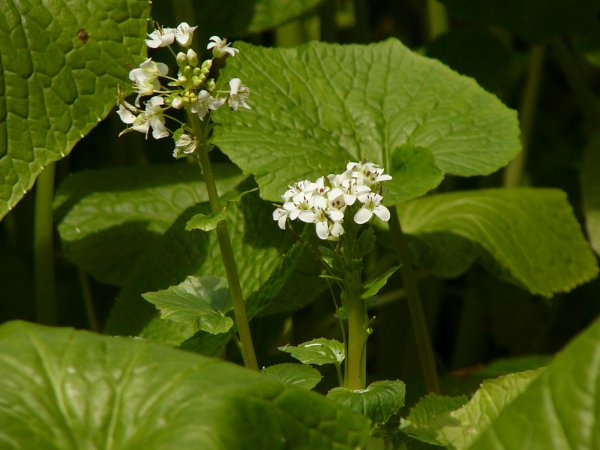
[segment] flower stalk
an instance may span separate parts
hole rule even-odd
[[[230,290],[238,334],[241,346],[242,358],[246,367],[255,370],[259,370],[258,364],[251,335],[238,273],[226,221],[222,221],[217,224],[216,231],[222,257]],[[201,122],[197,114],[193,114],[188,110],[188,117],[198,144],[196,153],[204,178],[212,211],[219,213],[222,209],[208,152],[209,147],[205,143],[208,132],[208,120]]]
[[[427,324],[423,310],[421,299],[407,245],[398,217],[397,210],[393,207],[391,213],[390,222],[389,220],[392,241],[398,260],[401,265],[400,270],[403,281],[416,342],[426,386],[429,392],[437,393],[441,392],[435,361]]]
[[[345,372],[344,387],[355,390],[364,389],[366,385],[366,355],[367,341],[370,334],[369,329],[369,319],[367,311],[366,301],[361,296],[363,290],[362,277],[362,259],[359,255],[355,255],[353,245],[356,242],[358,227],[353,225],[342,240],[342,252],[344,263],[344,288],[341,295],[342,304],[347,314],[347,350]]]
[[[347,163],[345,172],[321,177],[315,181],[303,180],[291,185],[282,196],[284,203],[273,211],[273,218],[281,229],[285,229],[288,222],[296,220],[307,223],[314,223],[317,237],[323,241],[336,242],[332,258],[321,258],[323,265],[332,279],[338,280],[341,287],[341,301],[347,321],[345,369],[343,386],[355,390],[365,389],[366,385],[366,357],[367,341],[371,332],[366,300],[363,296],[364,287],[362,280],[363,259],[373,247],[374,237],[372,229],[362,227],[365,223],[368,227],[374,216],[385,223],[390,219],[390,212],[382,203],[382,183],[393,178],[380,167],[367,161]]]
[[[212,211],[218,213],[222,211],[215,180],[208,153],[211,147],[209,140],[213,124],[210,118],[210,113],[226,104],[233,112],[239,108],[251,109],[247,101],[251,90],[237,78],[229,79],[229,90],[218,89],[214,78],[210,78],[213,62],[217,59],[236,56],[239,51],[224,39],[217,36],[211,37],[206,49],[211,51],[212,57],[201,62],[196,52],[190,48],[196,27],[183,22],[175,28],[157,26],[145,42],[150,49],[168,47],[178,66],[176,76],[170,75],[170,69],[166,64],[147,59],[129,73],[137,97],[133,105],[125,101],[123,91],[118,93],[119,108],[117,112],[123,122],[129,126],[120,135],[132,131],[140,132],[155,139],[161,139],[172,136],[175,142],[174,158],[196,157],[203,173]],[[242,356],[246,367],[259,370],[252,340],[236,263],[226,222],[222,221],[217,224],[216,231],[230,290]],[[186,111],[188,123],[183,122],[170,114],[178,110]],[[179,124],[175,131],[168,128],[167,118]],[[181,51],[175,53],[170,45],[179,45]],[[142,110],[141,101],[145,97],[151,97],[145,101]]]

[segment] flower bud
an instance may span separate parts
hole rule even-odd
[[[183,76],[185,75],[181,75],[178,77],[178,81],[182,84],[186,84],[188,81],[187,77]]]
[[[183,101],[181,97],[177,96],[173,98],[171,102],[172,106],[176,109],[181,109],[183,106]]]
[[[201,70],[205,70],[209,71],[211,69],[213,61],[210,58],[209,60],[205,60],[202,64],[201,68],[203,69]]]
[[[189,64],[193,67],[197,66],[198,62],[198,56],[196,52],[191,49],[188,49],[187,54],[187,59]]]
[[[205,78],[206,77],[194,76],[192,78],[192,85],[195,89],[196,88],[200,87],[203,82]]]
[[[178,66],[182,66],[186,64],[187,64],[187,59],[186,55],[182,52],[178,52],[176,59]]]
[[[209,91],[213,91],[215,89],[216,85],[215,81],[212,78],[208,80],[207,84],[207,88]]]

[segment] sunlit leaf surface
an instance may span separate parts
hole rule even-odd
[[[14,206],[32,186],[38,174],[50,163],[60,159],[69,153],[75,144],[104,118],[115,104],[117,85],[128,85],[128,71],[137,64],[144,49],[143,41],[147,28],[150,5],[146,0],[118,0],[28,1],[0,0],[0,108],[0,219]]]

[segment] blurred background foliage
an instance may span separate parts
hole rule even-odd
[[[154,20],[170,27],[182,21],[199,25],[197,43],[215,34],[266,46],[292,47],[311,40],[345,43],[369,43],[395,36],[415,51],[444,62],[459,73],[475,78],[482,87],[498,96],[506,105],[519,111],[524,153],[506,169],[486,177],[446,178],[438,192],[506,186],[556,187],[565,190],[578,219],[599,252],[597,228],[593,219],[598,204],[600,149],[594,136],[600,122],[596,95],[600,86],[600,0],[490,0],[475,2],[464,0],[427,1],[423,0],[303,0],[203,1],[160,0],[151,7]],[[480,378],[539,366],[600,313],[600,282],[596,280],[550,299],[532,295],[493,276],[477,264],[465,274],[453,279],[441,279],[420,271],[423,300],[446,393],[474,388]],[[0,322],[18,318],[35,321],[32,244],[33,190],[2,220],[0,240]],[[383,293],[374,308],[376,330],[368,346],[369,379],[404,379],[409,384],[408,397],[418,396],[421,373],[408,311],[401,291],[393,287]],[[116,138],[123,126],[116,114],[112,114],[76,145],[70,155],[57,163],[57,186],[71,173],[91,169],[164,163],[182,164],[171,159],[171,142],[148,140],[138,133]],[[339,331],[333,305],[323,285],[306,288],[324,291],[321,299],[292,314],[275,304],[270,313],[251,323],[262,366],[289,360],[276,349],[278,345],[303,342],[320,336],[335,337]],[[119,289],[96,281],[65,260],[58,245],[55,256],[60,325],[102,329]],[[367,270],[377,272],[379,254],[375,252],[367,263]],[[93,299],[93,316],[82,300],[84,291]],[[334,373],[328,374],[319,389],[325,389],[335,382]],[[402,284],[398,275],[393,276],[391,287]],[[216,153],[216,161],[227,161],[226,156]],[[491,361],[512,358],[510,363]]]

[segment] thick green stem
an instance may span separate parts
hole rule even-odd
[[[448,31],[448,19],[445,6],[436,0],[427,0],[427,31],[428,33],[427,40],[431,41]]]
[[[216,231],[222,257],[230,290],[236,323],[242,350],[242,355],[245,366],[251,369],[258,370],[259,368],[251,335],[237,268],[226,221],[220,221],[217,226]],[[199,162],[203,173],[211,207],[213,212],[220,212],[222,209],[208,152],[208,147],[204,145],[207,133],[207,123],[201,123],[196,114],[188,114],[195,136],[198,141],[197,152]],[[209,118],[204,118],[208,122]]]
[[[428,327],[426,322],[415,275],[412,266],[407,244],[403,233],[401,227],[396,208],[390,208],[391,216],[389,223],[392,237],[392,241],[401,267],[401,272],[414,331],[418,351],[427,389],[431,392],[440,393],[440,386],[432,347],[429,335]]]
[[[563,40],[557,38],[551,42],[551,48],[572,91],[575,99],[582,113],[587,127],[592,130],[597,129],[600,119],[600,110],[597,103],[597,97],[594,92],[590,89],[588,84],[584,77],[584,69],[582,61],[567,46]]]
[[[347,362],[345,378],[345,387],[355,390],[366,388],[366,347],[369,334],[368,330],[369,326],[369,321],[367,312],[366,303],[359,295],[353,295],[352,298],[346,298],[344,303],[347,311],[348,321],[348,325]]]
[[[533,46],[530,51],[528,73],[519,111],[522,150],[504,171],[504,186],[509,187],[514,187],[522,184],[523,173],[532,130],[535,117],[543,71],[545,50],[543,46]]]
[[[341,296],[342,304],[346,311],[347,317],[346,352],[346,358],[344,386],[354,390],[366,388],[366,348],[369,335],[369,320],[365,301],[361,296],[363,290],[362,275],[362,260],[363,254],[357,254],[355,246],[359,239],[359,227],[352,224],[347,229],[341,240],[341,253],[343,264],[344,287]]]
[[[58,319],[55,286],[53,231],[53,211],[52,207],[54,192],[55,163],[50,163],[41,173],[38,177],[36,186],[34,230],[34,260],[35,282],[36,314],[37,322],[49,325],[57,325]]]

